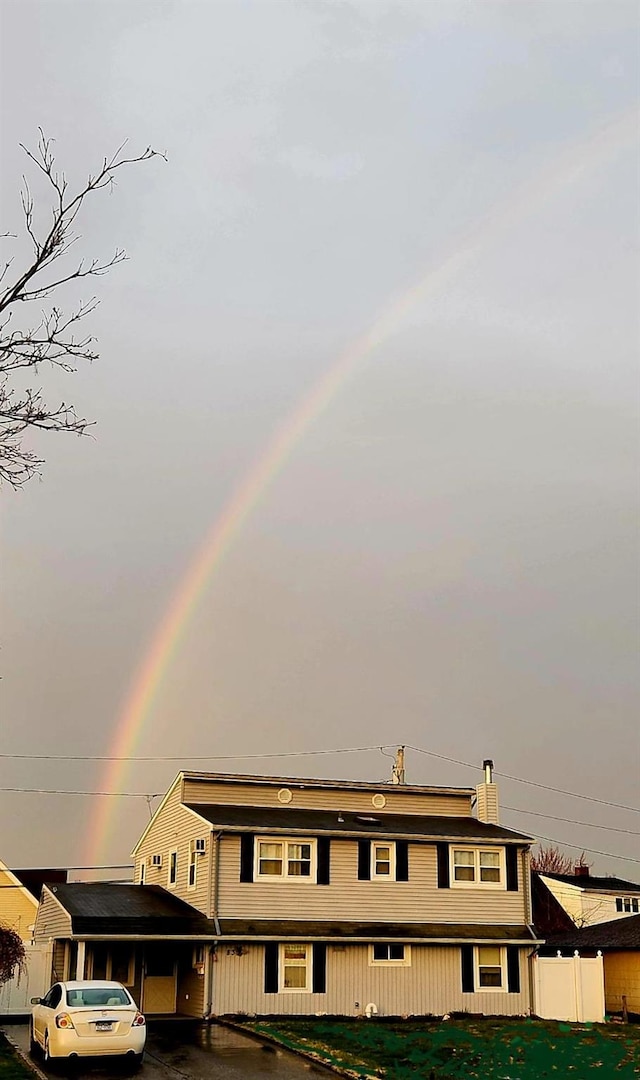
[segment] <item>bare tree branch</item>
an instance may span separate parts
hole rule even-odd
[[[0,272],[0,394],[0,479],[17,488],[39,471],[42,461],[24,446],[23,437],[29,429],[72,432],[79,435],[86,435],[89,422],[78,417],[72,405],[50,406],[44,402],[42,388],[16,389],[10,383],[21,371],[27,380],[45,363],[72,373],[80,361],[92,361],[98,358],[92,335],[76,336],[78,323],[94,311],[99,301],[95,297],[79,302],[72,312],[66,314],[54,303],[27,327],[13,328],[12,319],[19,306],[45,300],[62,287],[76,281],[102,276],[127,258],[124,248],[116,248],[112,256],[106,259],[82,257],[51,276],[46,272],[59,260],[65,260],[79,239],[74,224],[87,198],[93,193],[114,185],[117,169],[166,155],[148,147],[138,156],[124,157],[125,141],[109,159],[105,157],[97,172],[88,174],[86,184],[74,193],[70,192],[65,174],[56,170],[52,141],[40,128],[38,143],[34,151],[20,143],[29,161],[48,184],[52,201],[50,226],[41,231],[36,224],[35,201],[26,175],[20,193],[25,231],[31,243],[34,258],[12,281],[6,282],[14,260],[10,257]],[[4,239],[16,236],[8,232],[0,235]]]

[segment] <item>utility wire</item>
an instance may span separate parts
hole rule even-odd
[[[640,836],[640,832],[631,830],[617,828],[590,822],[585,822],[542,813],[509,806],[501,803],[501,809],[513,812],[574,824],[582,826],[635,836]]]
[[[637,813],[640,813],[640,808],[634,807],[595,797],[558,788],[495,770],[495,775],[521,783],[568,796]],[[407,749],[466,767],[478,770],[478,765],[443,755],[418,747],[406,744]]]
[[[590,848],[583,845],[579,845],[571,844],[565,841],[547,837],[537,834],[537,841],[543,840],[550,843],[556,844],[573,849],[596,854],[609,858],[636,863],[640,863],[640,859],[602,851]]]
[[[183,754],[178,756],[155,756],[133,757],[74,755],[15,754],[0,753],[0,759],[23,760],[82,761],[129,762],[173,762],[196,761],[213,761],[267,759],[341,754],[381,750],[397,744],[392,743],[381,745],[293,752],[228,755],[214,755],[210,756],[195,754],[190,757]]]
[[[63,795],[98,796],[107,796],[150,799],[161,797],[165,792],[148,794],[150,793],[116,792],[94,791],[28,788],[0,787],[0,792],[27,793]]]

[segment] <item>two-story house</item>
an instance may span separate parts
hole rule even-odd
[[[497,791],[487,762],[484,782],[477,789],[185,772],[179,773],[134,849],[136,885],[67,885],[44,891],[36,928],[37,939],[54,939],[56,976],[112,976],[129,984],[146,1012],[201,1016],[239,1014],[336,1014],[424,1015],[460,1011],[503,1015],[527,1013],[531,1008],[529,959],[537,944],[532,925],[528,837],[498,824]]]

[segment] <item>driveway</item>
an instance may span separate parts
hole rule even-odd
[[[299,1080],[330,1075],[327,1071],[289,1052],[264,1045],[254,1039],[219,1025],[185,1021],[168,1020],[164,1021],[151,1021],[149,1025],[144,1065],[137,1075],[141,1080],[260,1080],[271,1077],[275,1080]],[[74,1080],[122,1080],[123,1074],[122,1067],[104,1060],[89,1063],[81,1062],[73,1071]],[[2,1029],[10,1040],[28,1053],[28,1024],[6,1024]],[[57,1070],[59,1075],[65,1070]]]

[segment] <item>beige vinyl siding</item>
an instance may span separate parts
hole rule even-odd
[[[71,937],[71,918],[45,886],[43,893],[42,900],[36,917],[34,935],[34,941],[46,941],[52,938],[64,938]]]
[[[409,844],[409,882],[359,881],[357,877],[357,842],[353,840],[331,840],[331,884],[326,886],[294,880],[243,883],[239,881],[240,837],[227,835],[221,841],[219,918],[311,919],[452,922],[525,924],[526,920],[525,893],[484,887],[438,889],[437,884],[437,858],[435,844]]]
[[[52,972],[51,983],[64,980],[65,976],[66,943],[63,941],[54,941],[52,960]]]
[[[622,996],[626,996],[626,1001],[628,1012],[640,1015],[640,950],[625,952],[604,952],[604,963],[605,1001],[606,1011],[620,1013],[623,1007]]]
[[[298,789],[292,785],[289,789],[293,796],[291,802],[285,805],[279,802],[277,796],[279,788],[249,784],[234,784],[185,778],[183,799],[184,803],[202,803],[224,805],[259,806],[304,809],[340,809],[344,811],[381,815],[390,813],[424,815],[439,815],[463,817],[471,816],[471,795],[455,795],[444,793],[430,794],[404,794],[399,790],[381,785],[380,792],[387,799],[384,809],[375,809],[371,800],[375,792],[336,788],[332,789],[312,788]]]
[[[145,884],[168,887],[169,853],[177,849],[178,859],[176,884],[170,891],[204,913],[208,915],[209,891],[209,881],[212,863],[212,844],[209,824],[184,807],[180,799],[180,785],[177,784],[155,816],[135,855],[135,881],[140,882],[140,861],[145,860]],[[206,853],[197,857],[197,876],[195,889],[188,888],[188,872],[190,844],[198,838],[206,838]],[[162,855],[162,866],[157,868],[150,865],[151,856],[156,854]]]
[[[35,923],[38,904],[34,897],[23,887],[16,883],[15,876],[0,869],[0,925],[8,927],[15,931],[24,941],[31,941],[32,929]]]
[[[218,962],[214,965],[213,1014],[220,1015],[239,1013],[272,1014],[305,1014],[324,1013],[347,1016],[363,1015],[367,1003],[376,1003],[380,1015],[429,1015],[463,1010],[490,1015],[516,1015],[530,1012],[527,948],[520,950],[521,992],[461,993],[461,950],[454,946],[411,946],[411,966],[396,968],[369,966],[369,951],[366,945],[327,946],[326,966],[327,992],[323,994],[303,993],[264,994],[264,945],[244,946],[242,957],[222,945],[218,949]]]
[[[200,1018],[204,1017],[205,1009],[205,976],[196,972],[188,962],[186,967],[179,966],[177,1005],[177,1012],[183,1015]]]

